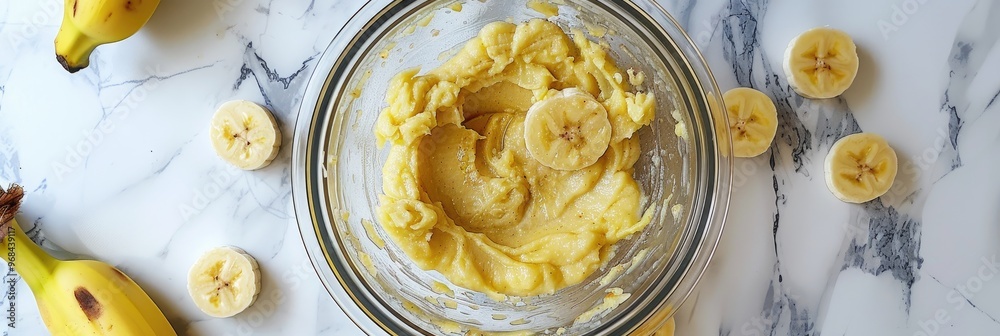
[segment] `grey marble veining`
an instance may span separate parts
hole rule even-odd
[[[755,242],[758,251],[771,250],[773,263],[757,267],[771,270],[764,292],[739,293],[735,296],[753,298],[758,304],[756,313],[741,313],[743,320],[722,319],[716,330],[721,335],[815,335],[837,329],[851,335],[905,335],[940,334],[946,326],[924,329],[922,316],[911,316],[913,285],[927,276],[921,270],[924,260],[920,244],[928,237],[922,234],[922,210],[916,200],[926,198],[930,188],[913,179],[904,182],[913,185],[897,186],[887,197],[859,206],[846,206],[831,198],[815,199],[817,191],[804,188],[824,188],[822,163],[833,142],[846,135],[869,130],[855,118],[856,108],[850,95],[830,100],[811,100],[800,97],[789,88],[780,65],[784,45],[766,44],[767,34],[773,34],[781,26],[765,25],[774,9],[788,4],[775,1],[733,1],[722,2],[708,27],[690,26],[692,36],[712,36],[704,47],[710,60],[720,51],[724,67],[712,64],[723,90],[737,86],[753,87],[767,93],[775,100],[780,121],[775,145],[768,154],[769,177],[759,171],[760,159],[754,159],[750,165],[736,163],[737,171],[753,179],[769,178],[774,197],[771,209],[770,242]],[[962,164],[955,150],[961,126],[947,92],[957,92],[965,98],[964,88],[979,74],[978,68],[988,55],[995,55],[989,35],[999,30],[983,25],[985,13],[973,9],[968,18],[952,23],[966,26],[966,42],[956,41],[954,55],[949,61],[951,82],[945,96],[943,112],[952,111],[947,126],[950,151],[946,148],[927,150],[937,156],[930,159],[901,160],[922,173],[930,163],[939,165],[934,178],[925,180],[931,184]],[[843,325],[827,326],[832,310],[840,311],[838,291],[839,280],[852,269],[874,277],[889,276],[896,285],[890,286],[902,316],[911,315],[902,321],[877,321],[867,329],[852,329]],[[680,312],[681,324],[696,325],[708,319],[698,313],[714,314],[702,305],[690,312]],[[1000,330],[991,316],[989,324],[965,329],[989,335]],[[741,226],[745,213],[737,208],[730,216],[729,226]],[[705,285],[700,287],[694,301],[706,301],[706,292],[724,287]],[[855,297],[847,305],[867,305],[872,298]],[[979,63],[971,63],[973,70],[967,70],[969,54],[977,54]],[[694,329],[701,335],[712,330],[708,324]],[[809,2],[800,6],[825,7],[830,3]],[[978,53],[969,51],[972,44],[982,46]],[[981,1],[977,8],[988,7],[991,1]],[[757,223],[767,217],[755,213]],[[767,229],[762,225],[754,224],[758,232]],[[988,108],[989,104],[984,101],[977,108]],[[815,25],[831,24],[817,19]],[[992,99],[993,93],[977,97]],[[734,272],[726,272],[731,277],[742,276]],[[722,284],[733,284],[726,280],[717,280]],[[678,6],[690,11],[689,4]],[[836,323],[851,322],[833,318]],[[832,210],[842,214],[830,216]],[[742,202],[734,195],[734,203]]]
[[[801,0],[664,0],[659,2],[685,27],[710,64],[722,91],[742,85],[762,90],[775,100],[780,121],[774,147],[758,158],[736,160],[729,220],[716,257],[695,292],[676,314],[679,335],[1000,335],[1000,243],[1000,174],[994,173],[1000,165],[1000,46],[1000,2],[993,0]],[[164,0],[151,22],[136,37],[98,49],[90,68],[69,76],[52,59],[51,42],[61,19],[61,0],[0,2],[0,184],[21,183],[31,192],[19,219],[30,237],[62,255],[99,258],[122,268],[152,295],[181,335],[357,335],[361,333],[326,293],[307,262],[291,210],[290,146],[285,147],[271,167],[249,174],[233,170],[215,158],[206,140],[208,119],[222,100],[254,99],[274,112],[288,143],[303,90],[323,49],[363,2],[356,1]],[[847,31],[857,41],[863,67],[854,86],[840,98],[824,100],[803,99],[790,89],[780,64],[787,41],[804,30],[825,24]],[[187,268],[204,249],[223,244],[239,245],[257,257],[265,271],[261,303],[232,319],[208,319],[189,302],[184,284]],[[883,134],[900,156],[900,175],[887,196],[863,205],[842,204],[825,189],[823,162],[830,147],[840,137],[862,131]],[[6,335],[42,335],[46,334],[26,285],[17,281],[17,328],[4,330]]]

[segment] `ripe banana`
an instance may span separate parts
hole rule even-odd
[[[64,14],[60,29],[55,39],[55,50],[58,62],[69,72],[74,73],[88,66],[90,55],[97,46],[122,40],[136,33],[150,19],[160,0],[65,0]]]
[[[820,99],[831,98],[841,95],[853,82],[858,71],[859,61],[855,44],[850,36],[842,31],[825,27],[819,27],[807,31],[792,40],[785,51],[783,67],[791,87],[803,97]]]
[[[825,161],[825,175],[827,184],[832,193],[840,200],[852,203],[864,203],[879,197],[884,194],[891,188],[897,173],[897,157],[894,151],[882,137],[871,133],[859,133],[844,137],[836,142],[832,147]]]
[[[226,102],[218,109],[211,122],[210,139],[217,154],[226,161],[244,170],[253,170],[265,167],[277,156],[281,142],[281,134],[273,115],[265,108],[255,103],[241,100]]]
[[[215,248],[204,253],[189,270],[188,285],[189,294],[197,307],[209,316],[221,318],[233,316],[245,310],[256,300],[261,286],[261,276],[258,264],[254,258],[241,249],[227,246]]]
[[[777,115],[775,105],[767,95],[757,90],[749,88],[735,88],[726,92],[723,97],[728,113],[728,118],[732,135],[734,157],[754,157],[763,153],[770,147],[777,130]]]
[[[588,93],[574,88],[567,88],[537,102],[531,106],[525,116],[524,127],[525,146],[533,158],[543,165],[558,170],[578,170],[594,164],[603,156],[610,144],[612,128],[607,111],[604,106]]]
[[[140,287],[121,271],[102,262],[87,260],[61,261],[50,256],[28,238],[13,219],[23,191],[17,186],[12,186],[8,191],[0,190],[0,224],[5,223],[2,227],[2,234],[6,235],[13,231],[14,267],[33,292],[43,321],[52,335],[176,335],[168,321],[152,300]]]

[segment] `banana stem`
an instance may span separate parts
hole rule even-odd
[[[90,56],[99,43],[75,27],[72,22],[64,20],[55,40],[55,51],[58,62],[70,73],[74,73],[88,66]]]
[[[49,255],[25,235],[15,220],[11,220],[10,225],[4,235],[7,235],[6,244],[8,251],[6,257],[9,267],[12,262],[13,267],[22,278],[28,284],[32,291],[37,292],[42,289],[42,284],[46,279],[50,278],[57,260]],[[13,232],[13,238],[9,235]]]

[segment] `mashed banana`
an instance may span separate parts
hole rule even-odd
[[[545,20],[534,20],[518,25],[501,22],[489,24],[454,57],[422,76],[417,68],[404,71],[393,78],[386,96],[389,105],[378,117],[375,133],[380,145],[392,144],[383,171],[383,189],[377,218],[394,242],[421,268],[439,271],[454,284],[477,291],[520,296],[543,294],[582,282],[600,267],[616,242],[645,228],[651,216],[641,216],[639,188],[631,173],[641,150],[635,132],[653,121],[655,102],[652,94],[630,92],[630,85],[603,48],[576,30],[572,39],[559,27]],[[590,93],[607,109],[612,128],[611,146],[596,164],[574,171],[552,170],[533,159],[525,147],[523,133],[525,112],[534,103],[559,90],[574,87]]]

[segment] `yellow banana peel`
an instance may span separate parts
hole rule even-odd
[[[133,35],[149,20],[159,3],[159,0],[66,0],[63,18],[60,29],[54,41],[57,59],[64,68],[72,74],[88,66],[90,56],[96,47],[100,45],[120,41]]]
[[[0,233],[8,247],[13,247],[13,253],[7,255],[9,261],[34,294],[43,321],[53,335],[176,335],[166,318],[148,295],[132,280],[119,270],[105,263],[91,260],[64,261],[53,258],[27,237],[13,218],[24,192],[19,186],[13,185],[7,190],[0,189]]]

